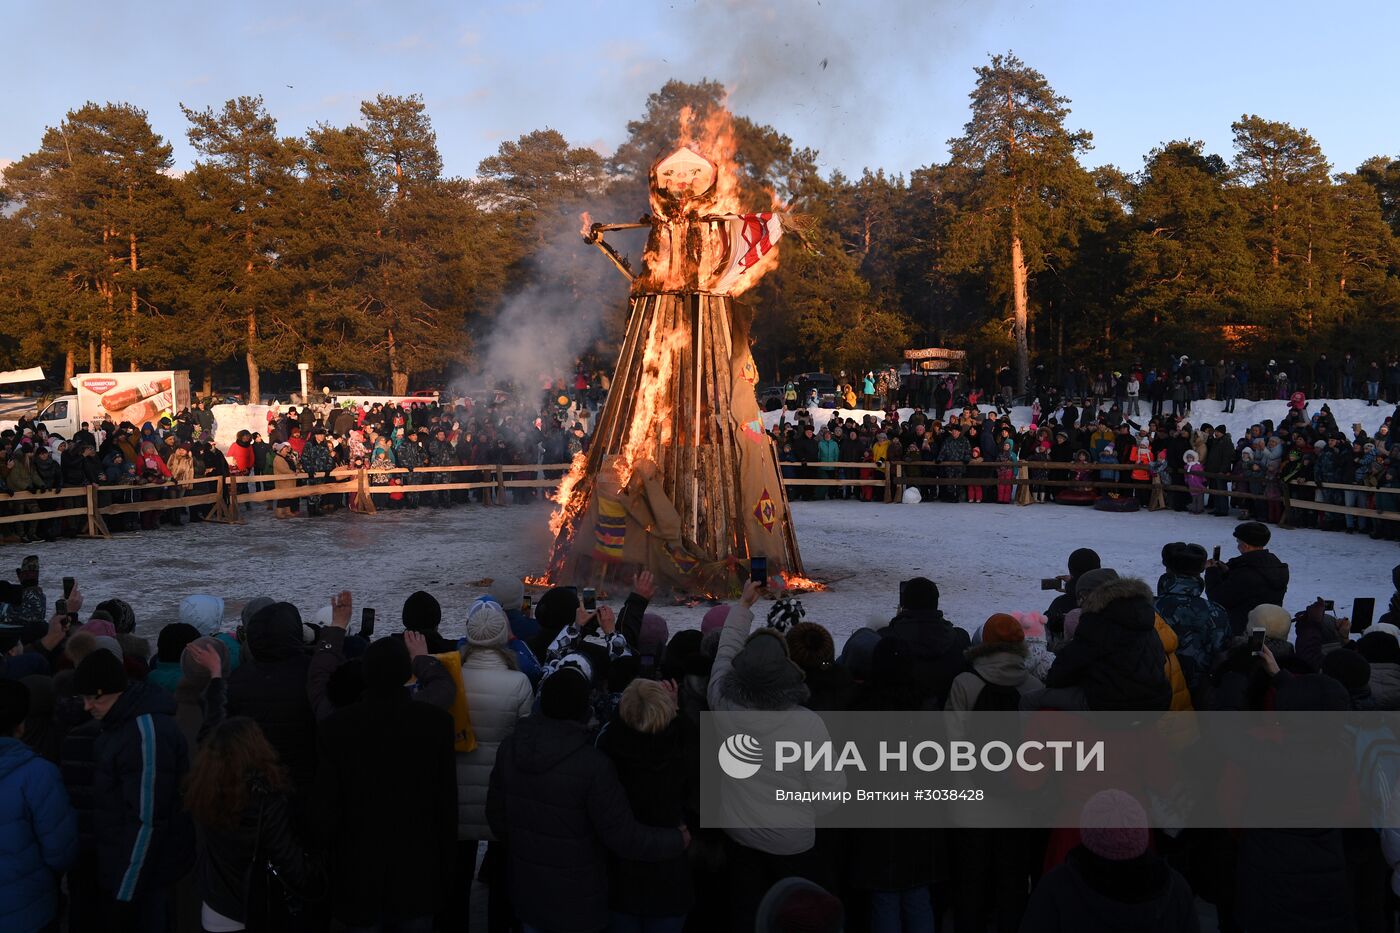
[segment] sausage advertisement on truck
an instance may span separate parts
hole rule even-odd
[[[191,405],[188,371],[146,371],[134,372],[81,374],[73,377],[74,393],[53,399],[37,414],[36,421],[45,425],[50,433],[69,439],[86,423],[93,428],[109,418],[115,426],[127,421],[138,428],[147,422],[155,424],[163,417],[171,417]]]

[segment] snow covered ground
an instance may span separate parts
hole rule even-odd
[[[1238,401],[1234,413],[1223,413],[1223,403],[1213,400],[1195,402],[1190,414],[1193,425],[1208,423],[1212,425],[1225,424],[1232,438],[1237,438],[1252,426],[1269,419],[1277,426],[1287,414],[1287,402],[1278,400],[1253,402],[1246,400]],[[1308,402],[1307,411],[1310,416],[1319,411],[1324,404],[1328,405],[1340,428],[1350,436],[1352,424],[1361,423],[1371,435],[1394,410],[1394,406],[1383,404],[1377,407],[1368,407],[1365,401],[1354,399],[1337,400],[1315,399]],[[1012,423],[1019,427],[1029,423],[1031,410],[1027,405],[1011,409]],[[882,419],[883,411],[837,409],[836,413],[842,418],[852,417],[858,422],[868,413]],[[833,409],[811,408],[814,423],[819,427],[829,422]],[[782,410],[763,414],[765,427],[771,429],[783,416]],[[1150,402],[1141,403],[1142,416],[1132,420],[1145,425],[1150,418]],[[900,409],[901,420],[907,420],[914,410]],[[981,405],[983,412],[995,412],[994,406]],[[1169,402],[1164,410],[1171,411]]]
[[[494,507],[470,506],[447,511],[383,512],[374,517],[346,515],[281,522],[256,509],[242,526],[205,525],[118,536],[110,540],[5,547],[13,568],[26,552],[41,556],[41,580],[51,601],[60,593],[62,575],[76,576],[89,608],[105,597],[120,596],[133,605],[141,633],[153,636],[161,625],[176,619],[180,599],[193,592],[224,596],[230,627],[245,601],[264,594],[296,603],[307,620],[342,587],[353,591],[356,606],[376,607],[380,629],[398,629],[403,599],[417,588],[431,591],[444,604],[445,634],[461,635],[466,606],[485,589],[477,584],[482,578],[542,573],[549,544],[546,505]],[[900,580],[920,574],[937,581],[948,618],[972,630],[994,611],[1045,609],[1052,595],[1039,590],[1039,579],[1062,573],[1071,549],[1092,546],[1120,573],[1138,575],[1155,585],[1162,543],[1190,540],[1233,555],[1232,520],[1173,512],[1109,514],[1059,505],[873,504],[835,501],[792,504],[800,544],[809,574],[830,584],[830,591],[802,596],[810,619],[827,625],[841,642],[855,627],[884,624],[893,615]],[[1396,544],[1334,533],[1275,529],[1273,548],[1292,569],[1288,608],[1298,610],[1317,596],[1335,599],[1340,612],[1347,613],[1355,596],[1374,596],[1383,607],[1391,594],[1390,569],[1400,558]],[[675,629],[698,625],[707,605],[658,608]]]

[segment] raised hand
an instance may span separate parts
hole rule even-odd
[[[352,597],[350,591],[344,590],[331,598],[332,616],[332,626],[344,631],[348,630],[352,611]]]

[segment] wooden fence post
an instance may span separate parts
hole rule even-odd
[[[362,466],[358,472],[358,492],[355,498],[355,511],[363,514],[372,515],[377,513],[377,508],[370,493],[370,486],[366,469]]]
[[[86,536],[92,538],[110,538],[110,533],[99,510],[99,501],[96,487],[88,484],[85,488],[85,499],[87,514],[87,527]]]
[[[505,477],[505,472],[501,463],[494,466],[495,473],[496,487],[496,505],[504,505],[506,496]]]

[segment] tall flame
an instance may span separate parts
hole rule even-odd
[[[742,213],[739,183],[741,168],[736,158],[738,143],[732,113],[723,105],[713,108],[703,119],[699,119],[693,108],[688,105],[680,110],[678,145],[690,148],[707,158],[717,166],[715,213]]]

